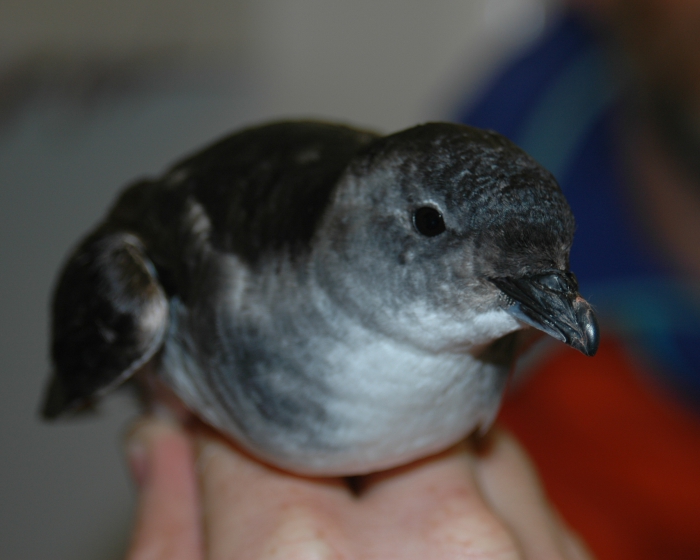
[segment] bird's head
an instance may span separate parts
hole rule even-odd
[[[425,347],[436,349],[481,346],[528,324],[592,356],[598,348],[598,329],[592,308],[578,293],[577,281],[568,266],[575,225],[573,215],[553,176],[511,142],[496,133],[448,123],[431,123],[378,139],[354,158],[339,184],[319,232],[318,258],[321,281],[345,308],[376,327]]]

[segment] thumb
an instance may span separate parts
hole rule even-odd
[[[139,492],[136,520],[127,560],[198,560],[203,558],[197,485],[191,440],[181,427],[172,422],[148,416],[137,421],[128,432],[125,439],[125,449],[130,468]]]

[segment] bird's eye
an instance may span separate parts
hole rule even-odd
[[[446,228],[443,218],[440,212],[434,208],[430,207],[423,207],[416,210],[414,217],[414,222],[415,226],[420,233],[429,237],[436,236],[444,232]]]

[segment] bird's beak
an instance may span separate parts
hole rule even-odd
[[[599,343],[599,331],[596,317],[589,303],[579,295],[576,279],[572,273],[554,271],[546,274],[516,278],[497,278],[491,280],[508,298],[512,303],[505,309],[516,318],[562,341],[588,356],[592,356],[596,353]]]

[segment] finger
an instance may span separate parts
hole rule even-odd
[[[525,558],[535,560],[566,559],[585,560],[591,558],[583,546],[564,525],[549,503],[533,466],[514,438],[496,427],[480,443],[474,473],[485,500],[511,530],[520,546]]]
[[[133,475],[139,488],[137,519],[127,560],[196,560],[202,558],[200,519],[192,445],[186,433],[176,425],[160,419],[148,418],[138,421],[126,436],[127,455]]]
[[[198,468],[202,501],[205,545],[208,560],[256,559],[261,560],[296,558],[330,559],[351,557],[338,517],[345,507],[352,507],[352,498],[345,484],[339,479],[310,479],[283,472],[252,459],[229,443],[211,434],[198,437]]]
[[[360,499],[371,514],[366,519],[376,530],[368,534],[382,537],[370,546],[377,551],[376,557],[437,558],[470,558],[474,557],[505,560],[521,558],[516,542],[505,525],[485,502],[473,475],[474,455],[465,444],[460,444],[438,455],[395,469],[366,477],[364,489]],[[395,550],[381,548],[390,543],[404,547],[400,556]]]

